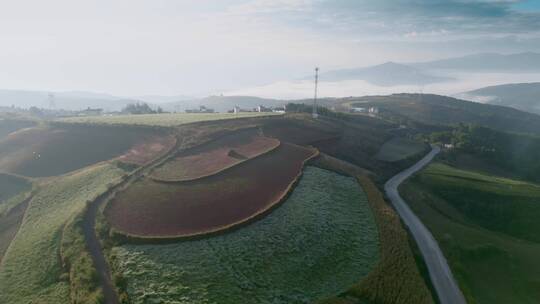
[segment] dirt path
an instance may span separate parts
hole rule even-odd
[[[0,218],[0,266],[2,262],[3,257],[17,233],[21,225],[24,215],[33,196],[29,196],[8,212],[5,216]]]
[[[463,295],[456,282],[445,258],[435,239],[431,233],[409,207],[405,201],[399,195],[398,188],[401,183],[428,164],[440,150],[438,147],[434,147],[431,152],[411,167],[399,173],[390,179],[384,186],[386,194],[390,199],[393,205],[404,222],[408,227],[416,242],[425,260],[429,273],[430,277],[442,304],[465,304],[466,302]]]
[[[83,231],[87,246],[87,248],[92,256],[93,262],[98,274],[100,284],[104,294],[104,303],[109,304],[119,304],[117,292],[111,279],[110,269],[102,251],[101,245],[95,231],[95,220],[99,207],[104,200],[104,198],[102,198],[97,201],[94,201],[89,207],[85,215],[83,223]]]
[[[121,191],[126,188],[137,179],[144,175],[176,153],[176,152],[182,145],[182,141],[178,140],[176,144],[165,154],[144,166],[137,169],[121,182],[116,185],[98,197],[89,205],[84,217],[83,226],[83,231],[86,243],[88,249],[99,277],[99,284],[103,291],[105,304],[119,304],[118,295],[112,279],[110,268],[102,250],[101,244],[99,238],[96,233],[95,227],[96,217],[101,206],[113,197],[116,192]]]

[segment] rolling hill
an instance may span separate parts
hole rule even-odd
[[[499,85],[486,87],[463,93],[463,97],[476,101],[484,102],[490,104],[507,106],[533,113],[540,114],[540,82],[534,83],[520,83]]]
[[[415,68],[434,69],[444,69],[470,71],[493,71],[512,72],[535,71],[540,71],[540,53],[528,52],[522,53],[510,54],[506,55],[494,53],[482,53],[453,58],[431,61],[412,64]]]
[[[388,62],[383,64],[361,68],[343,69],[326,72],[320,75],[321,80],[328,81],[359,80],[363,80],[372,84],[382,86],[413,85],[422,85],[441,82],[450,80],[450,78],[435,76],[416,68],[406,65],[392,62]]]
[[[456,125],[460,123],[469,124],[475,124],[506,132],[540,134],[540,116],[538,115],[517,110],[512,108],[500,106],[483,104],[454,98],[445,96],[428,94],[394,94],[386,96],[369,96],[352,99],[345,99],[338,103],[355,107],[360,107],[375,106],[379,108],[381,116],[392,120],[401,122],[409,120],[430,125],[445,125],[449,126]]]

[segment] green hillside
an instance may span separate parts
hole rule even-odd
[[[537,219],[540,215],[540,185],[463,170],[438,163],[434,163],[400,187],[400,192],[415,212],[428,227],[438,241],[469,303],[537,303],[540,299],[540,265],[537,260],[540,255],[540,223]]]
[[[400,122],[404,122],[410,120],[431,125],[441,125],[454,126],[460,123],[471,124],[475,124],[506,132],[527,133],[540,134],[540,116],[533,114],[506,107],[484,104],[461,100],[444,96],[428,94],[395,94],[386,96],[371,96],[356,98],[353,100],[347,99],[345,102],[351,106],[358,107],[375,106],[379,108],[381,117]]]
[[[540,114],[540,83],[536,82],[537,83],[519,83],[490,86],[467,92],[464,94],[484,99],[487,103],[497,105],[507,106],[536,114]]]
[[[476,159],[467,163],[466,167],[479,169],[481,163],[486,168],[493,169],[495,173],[534,181],[540,181],[540,137],[502,132],[483,127],[472,125],[460,125],[452,131],[433,133],[430,137],[431,141],[436,142],[451,143],[455,147],[448,153],[446,153],[446,160],[452,163],[463,163],[464,156],[471,156]]]

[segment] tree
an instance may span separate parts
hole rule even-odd
[[[131,103],[126,106],[122,111],[122,112],[132,114],[154,114],[157,112],[153,110],[152,110],[149,105],[145,103],[141,103],[137,102],[138,103]]]

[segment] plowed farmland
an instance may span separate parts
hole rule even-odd
[[[134,146],[160,135],[158,131],[123,127],[101,127],[97,126],[90,128],[82,126],[63,125],[65,126],[53,126],[25,129],[9,135],[4,139],[0,141],[0,171],[4,171],[32,177],[39,177],[59,175],[102,161],[117,157],[127,152]]]
[[[224,171],[220,174],[214,175],[191,182],[173,183],[162,183],[147,179],[143,179],[133,184],[126,190],[120,193],[106,207],[105,214],[114,229],[127,234],[141,236],[176,237],[206,233],[223,229],[245,221],[270,208],[280,201],[300,174],[305,161],[317,154],[315,150],[284,143],[273,151]]]
[[[257,129],[248,129],[225,136],[201,146],[188,150],[154,171],[152,175],[152,179],[170,181],[180,181],[193,180],[214,174],[231,167],[244,161],[268,152],[279,146],[280,142],[276,139],[260,136]]]
[[[133,146],[128,152],[123,155],[119,157],[119,160],[126,163],[138,165],[143,165],[156,158],[162,156],[167,152],[175,145],[176,141],[175,136],[160,136],[156,135],[151,137],[144,141]]]

